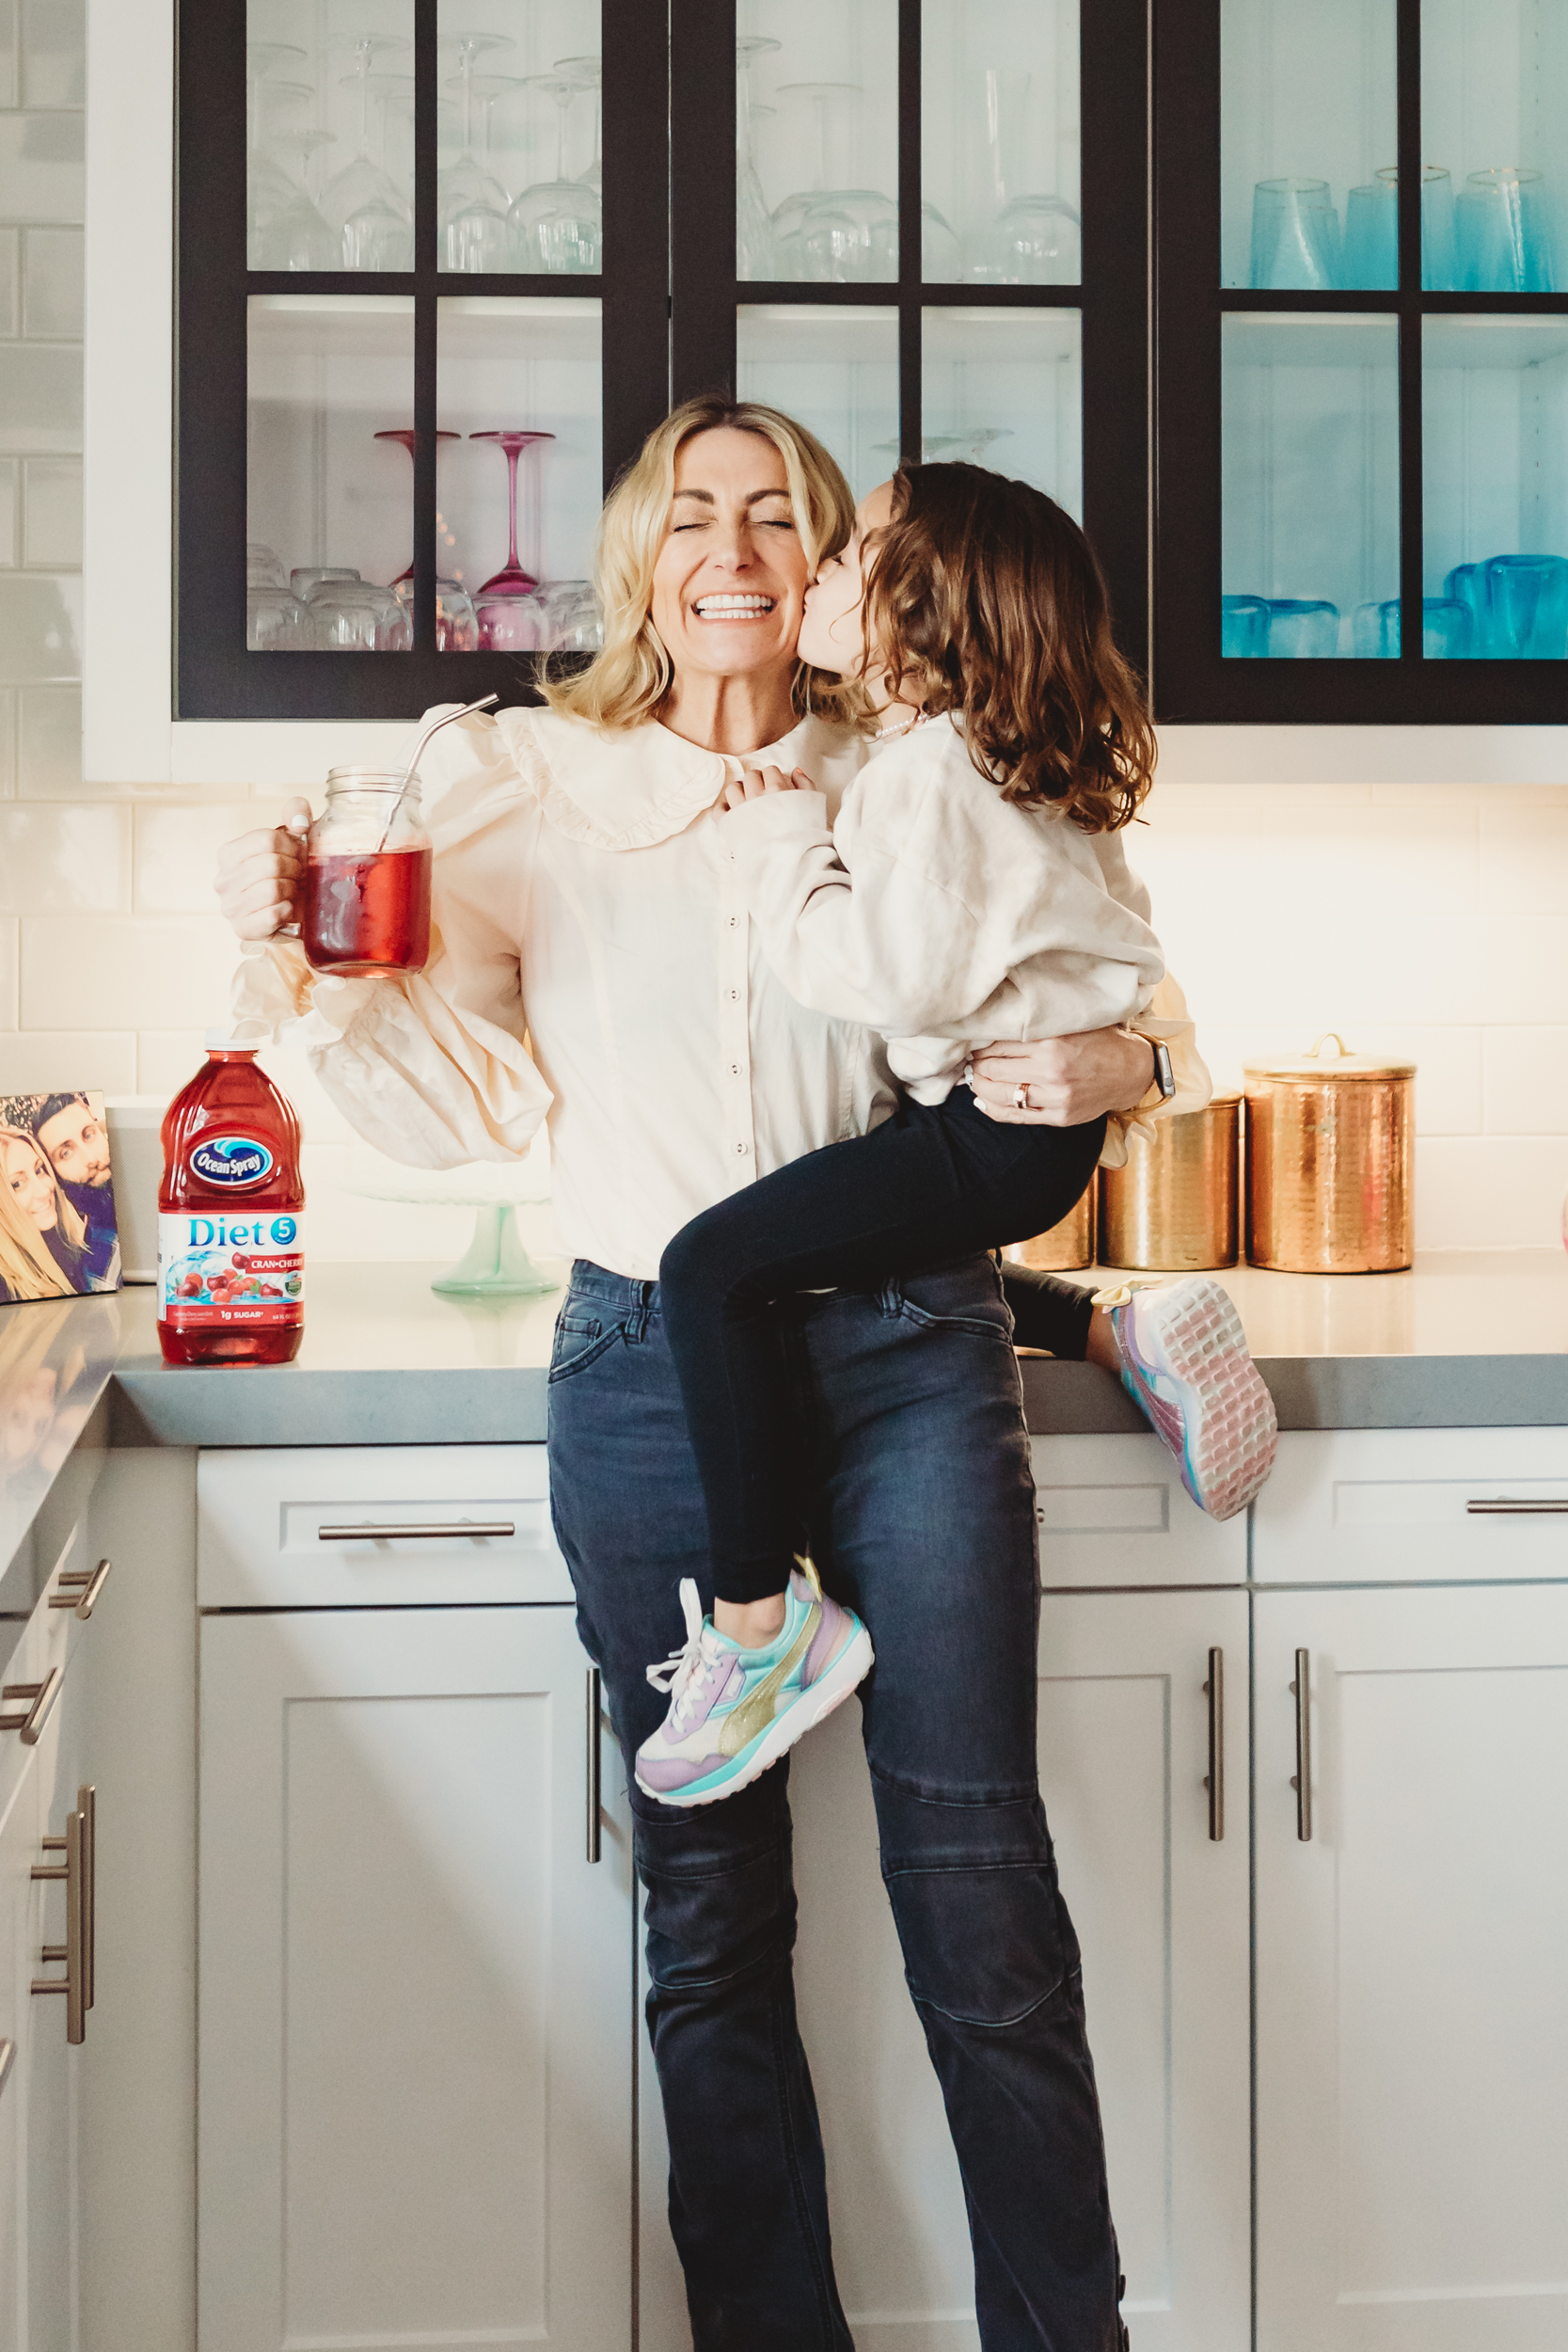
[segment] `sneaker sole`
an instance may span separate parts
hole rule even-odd
[[[1137,1362],[1127,1366],[1138,1401],[1163,1435],[1167,1419],[1178,1416],[1182,1429],[1179,1454],[1185,1490],[1208,1515],[1222,1522],[1243,1512],[1267,1480],[1277,1452],[1277,1422],[1273,1401],[1250,1357],[1238,1313],[1223,1285],[1206,1280],[1183,1292],[1148,1294],[1140,1319],[1160,1358],[1153,1368],[1167,1375],[1180,1392],[1176,1406],[1148,1387]]]
[[[770,1725],[735,1763],[721,1780],[713,1778],[675,1792],[652,1788],[637,1775],[637,1785],[643,1793],[665,1804],[683,1809],[720,1801],[748,1786],[781,1758],[801,1737],[823,1722],[849,1696],[875,1663],[868,1629],[862,1624],[849,1643],[818,1681]]]

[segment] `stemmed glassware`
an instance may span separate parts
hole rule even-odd
[[[1081,221],[1076,209],[1059,195],[1019,190],[1019,182],[1025,177],[1022,157],[1024,114],[1030,73],[990,67],[986,73],[987,132],[995,215],[976,243],[970,277],[985,283],[1062,284],[1077,282],[1081,270]]]
[[[736,44],[737,73],[736,108],[736,275],[742,280],[768,280],[777,276],[774,227],[755,167],[753,127],[759,110],[752,100],[752,68],[758,57],[781,50],[782,43],[764,35],[740,36]]]
[[[450,84],[461,91],[463,149],[457,160],[438,174],[438,215],[442,268],[448,271],[480,273],[507,269],[509,260],[508,202],[505,189],[475,153],[474,109],[476,97],[484,103],[484,88],[474,81],[474,63],[482,56],[513,50],[516,44],[507,36],[477,32],[451,36],[442,43],[458,56],[458,72]]]
[[[505,453],[508,467],[509,538],[506,564],[479,588],[474,598],[480,644],[486,649],[511,651],[537,649],[545,640],[544,616],[537,576],[520,564],[517,546],[517,488],[519,457],[524,452],[556,437],[550,432],[520,429],[476,431],[468,437],[496,442]],[[530,540],[537,542],[536,518],[531,515]],[[531,547],[531,560],[537,560]]]
[[[513,203],[510,214],[515,266],[521,270],[594,275],[599,269],[602,250],[602,204],[596,186],[567,177],[565,151],[566,117],[573,103],[589,86],[581,79],[559,72],[526,76],[529,85],[552,100],[558,110],[556,171],[554,179],[527,187]]]
[[[341,240],[342,268],[402,272],[413,267],[412,209],[386,168],[371,155],[371,111],[375,77],[372,70],[376,56],[411,48],[410,41],[399,36],[363,34],[353,43],[356,71],[340,86],[358,88],[358,148],[355,158],[327,182],[321,194],[319,210]]]
[[[589,167],[578,176],[583,185],[602,192],[602,106],[600,94],[602,87],[602,60],[598,55],[583,55],[555,59],[553,72],[563,78],[577,83],[578,87],[594,94],[594,121],[593,156]]]
[[[898,219],[896,203],[879,192],[865,189],[830,189],[827,184],[827,119],[829,104],[859,95],[860,85],[822,81],[780,86],[779,96],[796,96],[809,101],[815,114],[816,163],[812,187],[785,199],[772,215],[780,275],[819,282],[884,282],[897,278]]]
[[[252,269],[332,270],[340,266],[340,243],[313,203],[302,178],[287,168],[278,154],[293,151],[303,164],[314,147],[331,139],[325,131],[279,131],[269,119],[276,109],[293,107],[312,96],[313,85],[277,77],[278,70],[303,60],[305,53],[290,43],[260,42],[247,44],[247,262]]]
[[[436,580],[437,649],[441,651],[473,651],[478,647],[478,629],[473,606],[460,581],[439,575]],[[391,582],[391,590],[406,612],[412,632],[414,571],[412,563]],[[375,439],[400,442],[413,461],[418,435],[413,428],[392,428],[376,431]],[[437,443],[462,437],[451,429],[437,428],[435,436]],[[444,523],[438,511],[436,520],[438,544]]]

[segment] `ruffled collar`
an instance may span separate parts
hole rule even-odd
[[[691,743],[655,721],[620,733],[602,730],[546,709],[513,707],[499,713],[495,723],[520,773],[533,789],[546,822],[571,839],[615,851],[653,846],[674,837],[715,804],[726,781],[740,771],[741,761]],[[810,746],[826,734],[836,743],[841,732],[807,718],[779,743],[747,755],[746,764],[810,765]]]

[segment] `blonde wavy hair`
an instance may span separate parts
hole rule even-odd
[[[809,430],[774,408],[715,395],[699,396],[679,405],[649,435],[637,457],[616,481],[602,510],[595,545],[594,583],[603,618],[604,645],[587,668],[569,678],[540,679],[541,691],[552,709],[610,730],[630,729],[656,716],[670,690],[673,666],[650,615],[654,575],[673,504],[677,454],[686,442],[705,431],[727,428],[752,433],[771,443],[783,459],[797,528],[811,575],[847,543],[854,522],[854,497],[837,462]],[[837,677],[800,663],[791,693],[796,710],[847,716],[851,707]]]
[[[18,1202],[6,1165],[6,1154],[12,1144],[24,1145],[48,1170],[55,1186],[58,1230],[71,1250],[82,1251],[85,1232],[83,1220],[61,1188],[47,1157],[34,1136],[23,1129],[0,1125],[0,1293],[13,1300],[34,1300],[71,1295],[71,1286],[49,1249],[46,1238]]]

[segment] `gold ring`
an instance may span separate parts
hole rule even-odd
[[[1019,1112],[1026,1112],[1030,1109],[1028,1082],[1021,1082],[1015,1086],[1012,1101],[1012,1107]]]

